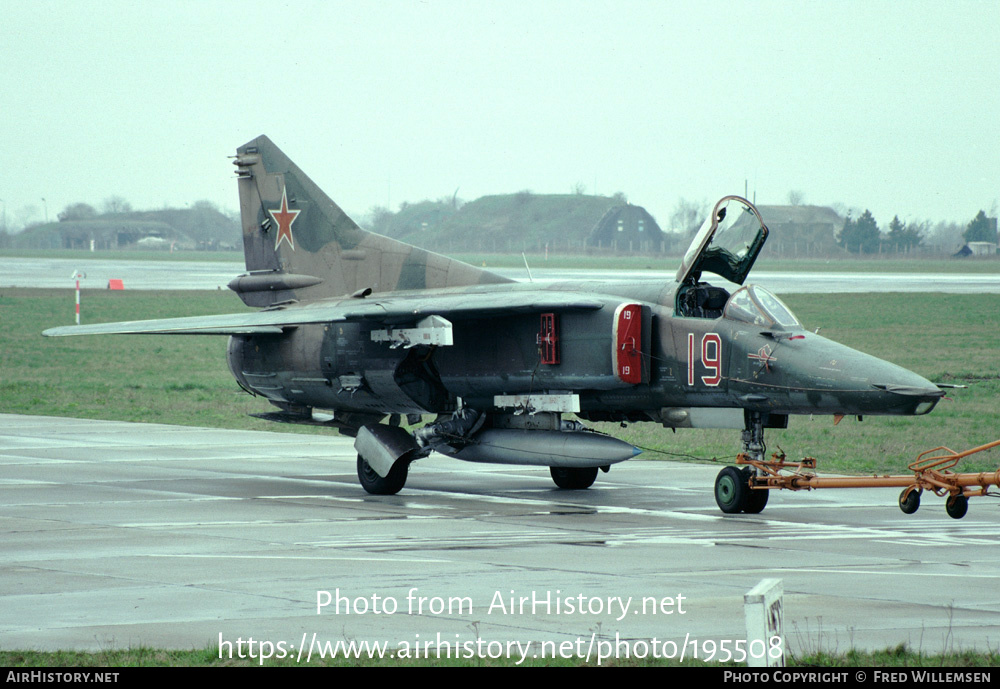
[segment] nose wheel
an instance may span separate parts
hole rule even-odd
[[[969,498],[981,496],[998,496],[989,488],[1000,485],[1000,472],[958,473],[952,470],[962,458],[1000,446],[1000,440],[958,453],[943,446],[923,452],[908,467],[912,473],[905,475],[821,477],[815,473],[816,460],[808,456],[797,462],[787,461],[783,452],[773,454],[770,460],[759,459],[754,451],[761,445],[756,442],[754,428],[745,431],[744,452],[737,456],[737,464],[748,466],[740,470],[735,467],[726,467],[717,475],[714,492],[717,504],[724,513],[757,513],[765,508],[770,490],[784,489],[793,491],[832,488],[903,487],[898,499],[899,510],[908,515],[918,511],[924,490],[946,498],[945,511],[952,519],[961,519],[967,514]]]
[[[724,513],[733,514],[741,512],[747,488],[742,480],[742,472],[733,467],[725,467],[719,473],[715,482],[715,498],[718,506]]]
[[[760,513],[766,506],[770,491],[766,489],[753,489],[750,483],[753,472],[748,466],[741,470],[734,467],[726,467],[721,470],[716,479],[714,492],[717,504],[724,513],[731,514],[743,513],[754,514]]]

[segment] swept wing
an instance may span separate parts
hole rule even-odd
[[[97,334],[184,334],[229,335],[278,334],[301,325],[342,321],[369,321],[388,324],[408,323],[434,314],[456,320],[559,310],[595,310],[601,308],[602,302],[572,292],[542,291],[516,291],[501,293],[459,293],[441,294],[430,291],[411,295],[388,296],[377,299],[349,299],[336,302],[321,302],[255,312],[56,327],[42,332],[46,337]]]

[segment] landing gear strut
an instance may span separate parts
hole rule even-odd
[[[758,412],[748,412],[745,413],[745,429],[741,432],[742,448],[741,455],[750,460],[759,461],[763,461],[765,456],[766,448],[764,441],[764,429],[762,415]]]
[[[769,492],[766,488],[754,488],[754,478],[758,476],[758,469],[746,465],[742,470],[732,467],[726,467],[718,474],[715,484],[715,496],[717,504],[723,512],[730,514],[741,513],[756,514],[762,512],[768,502]],[[742,451],[739,458],[762,461],[766,450],[763,438],[763,422],[760,412],[746,412],[746,426],[741,436],[742,442]]]

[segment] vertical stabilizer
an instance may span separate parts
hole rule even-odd
[[[449,287],[508,282],[507,278],[404,243],[363,230],[348,216],[265,136],[261,136],[239,148],[234,163],[237,169],[242,227],[247,273],[229,284],[249,306],[264,307],[287,300],[310,300],[351,295],[370,288],[373,292]]]

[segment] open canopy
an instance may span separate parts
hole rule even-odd
[[[676,274],[678,283],[697,282],[703,271],[712,272],[731,282],[742,285],[765,242],[768,232],[758,211],[749,201],[737,196],[726,196],[716,204],[711,215],[703,223],[683,259],[680,267]]]

